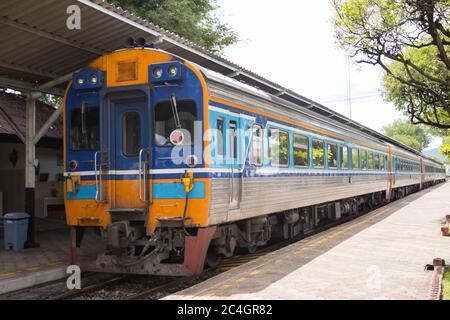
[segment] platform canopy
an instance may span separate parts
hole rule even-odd
[[[37,91],[61,95],[67,82],[71,77],[71,73],[85,66],[96,57],[124,47],[129,37],[138,38],[142,37],[151,42],[161,49],[262,90],[315,112],[322,116],[344,124],[377,138],[408,149],[413,152],[417,152],[394,141],[320,104],[298,94],[199,46],[130,13],[101,0],[44,0],[36,1],[8,0],[1,0],[0,5],[0,76],[0,86],[22,90]],[[69,30],[66,25],[69,15],[66,10],[74,4],[81,9],[81,29]]]

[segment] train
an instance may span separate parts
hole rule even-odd
[[[443,164],[395,141],[367,129],[358,128],[201,66],[159,49],[143,46],[124,48],[97,58],[80,71],[74,73],[64,95],[64,184],[66,219],[70,229],[70,263],[84,265],[87,271],[130,274],[188,276],[200,274],[205,266],[216,267],[224,257],[230,257],[239,252],[253,252],[275,239],[289,239],[311,233],[323,226],[370,209],[446,180],[445,169]],[[91,262],[83,262],[80,256],[84,234],[87,229],[96,230],[103,249]]]

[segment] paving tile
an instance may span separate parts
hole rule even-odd
[[[450,237],[442,237],[440,231],[445,213],[450,213],[450,182],[421,192],[377,210],[363,218],[372,222],[358,219],[336,228],[325,236],[316,235],[251,262],[245,266],[238,267],[193,287],[165,298],[168,299],[305,299],[395,299],[406,300],[427,298],[432,273],[424,270],[424,266],[436,257],[450,258]],[[236,281],[243,278],[249,279],[242,282]],[[225,283],[229,285],[224,289],[220,289]]]

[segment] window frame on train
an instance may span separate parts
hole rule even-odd
[[[360,170],[360,149],[356,148],[357,147],[352,147],[351,150],[351,158],[352,170]],[[356,161],[356,167],[355,164],[355,159]],[[354,153],[355,151],[355,155]]]
[[[142,134],[141,130],[142,126],[142,121],[140,113],[137,111],[125,111],[122,116],[122,142],[121,151],[124,157],[133,158],[139,156],[139,153],[142,148]],[[132,142],[129,138],[133,139],[129,134],[134,132],[137,136],[137,141],[135,144],[134,149],[130,150],[128,149],[130,145],[133,146]],[[137,116],[135,119],[139,121],[135,123],[129,123],[128,120],[131,119],[130,116]],[[133,130],[128,130],[130,128]]]
[[[250,158],[249,160],[250,164],[258,167],[262,167],[264,164],[264,130],[262,125],[257,123],[254,123],[251,128],[252,132],[251,143]],[[256,162],[255,159],[255,148],[254,150],[255,143],[254,138],[255,140],[255,129],[259,130],[260,132],[260,137],[259,152],[258,156],[260,160],[260,162]]]
[[[293,133],[292,145],[293,147],[293,161],[294,167],[301,168],[309,168],[310,166],[310,139],[308,136],[296,133]],[[296,139],[298,138],[307,140],[306,141],[306,165],[305,162],[303,162],[297,163],[297,159],[295,153],[296,153]],[[297,149],[301,149],[300,152],[304,152],[305,150],[305,149],[297,148]]]
[[[368,168],[368,151],[363,149],[359,149],[360,165],[360,169],[363,170],[367,170]]]
[[[81,108],[75,108],[70,112],[68,122],[66,122],[70,124],[69,132],[70,146],[70,150],[76,152],[90,151],[94,151],[99,150],[100,146],[100,110],[99,106],[90,106],[85,110],[87,110],[86,121],[86,126],[92,128],[88,130],[94,130],[97,134],[93,142],[89,140],[91,139],[88,134],[89,143],[87,147],[74,147],[75,139],[74,134],[75,136],[74,129],[78,128],[80,132],[80,139],[82,139],[82,113]],[[80,123],[75,126],[74,122]],[[82,145],[82,141],[78,144]]]
[[[337,143],[331,142],[327,142],[327,148],[326,146],[327,152],[327,165],[328,169],[338,169],[338,147]],[[331,147],[333,146],[335,147],[335,151],[333,157],[333,163],[335,159],[335,165],[331,165],[330,167],[330,155],[329,157],[330,151],[330,147]]]
[[[225,118],[220,116],[216,118],[216,150],[215,155],[218,162],[222,163],[225,157],[226,151],[225,127]],[[221,122],[221,125],[219,125],[219,122]]]
[[[158,122],[164,122],[166,123],[171,120],[173,121],[173,113],[170,100],[160,100],[154,104],[154,135],[153,140],[156,147],[161,148],[171,148],[175,146],[170,142],[170,135],[173,130],[178,129],[174,126],[168,129],[164,128],[166,132],[162,135],[157,132]],[[199,110],[198,105],[196,101],[191,99],[181,99],[177,101],[177,109],[182,129],[185,130],[189,133],[190,137],[185,136],[185,141],[181,144],[184,146],[190,146],[194,145],[194,140],[200,138],[194,136],[195,132],[195,124],[199,119]],[[158,113],[162,106],[167,110],[163,110],[169,114],[172,114],[172,118],[162,121],[158,121]],[[156,140],[156,134],[166,139],[164,146]],[[182,119],[182,115],[186,114],[189,113],[195,118],[187,120]],[[191,113],[189,110],[185,112],[181,112],[183,108],[189,108],[192,107],[196,114]],[[192,123],[192,127],[187,129],[183,123],[184,122],[188,122]]]
[[[349,146],[347,145],[341,145],[343,144],[339,145],[339,151],[340,155],[339,166],[341,170],[349,170]],[[345,155],[344,157],[344,150],[346,150]],[[344,162],[345,159],[345,164]]]
[[[312,167],[314,168],[321,169],[325,168],[325,146],[325,142],[323,139],[317,138],[313,138],[311,142],[311,151]],[[322,144],[322,153],[323,151],[322,161],[321,165],[316,165],[316,159],[314,155],[315,148],[314,145],[315,142]],[[317,150],[319,150],[318,147]]]
[[[269,165],[273,167],[289,167],[290,165],[290,136],[288,131],[278,128],[274,127],[270,127],[269,126],[267,135],[268,147],[268,157]],[[278,163],[274,163],[273,160],[272,155],[274,143],[273,144],[273,139],[271,140],[272,135],[273,137],[273,132],[278,132],[278,138],[279,136],[278,143],[278,151],[279,149],[278,156]],[[286,160],[287,160],[286,164],[282,163],[280,163],[281,156],[280,151],[281,150],[280,143],[281,139],[280,141],[281,134],[286,135],[287,139],[286,140],[286,147],[287,153],[285,156]]]
[[[374,153],[371,151],[369,151],[367,155],[368,159],[367,160],[368,168],[366,168],[370,171],[373,171],[374,169]]]

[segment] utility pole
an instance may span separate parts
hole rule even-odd
[[[348,84],[347,92],[346,103],[347,113],[349,118],[352,119],[352,98],[351,93],[352,95],[351,86],[351,60],[350,56],[347,56],[346,59],[347,68]]]

